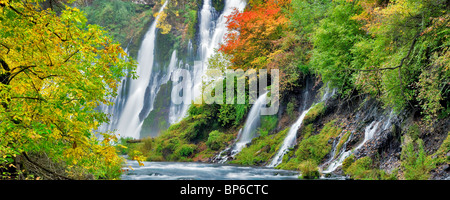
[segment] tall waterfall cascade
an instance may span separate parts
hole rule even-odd
[[[115,106],[99,106],[101,110],[111,115],[111,123],[102,125],[99,130],[104,132],[116,130],[120,137],[125,137],[140,138],[142,135],[142,127],[145,120],[154,109],[156,99],[161,86],[168,83],[172,74],[178,70],[183,69],[188,69],[191,74],[191,80],[186,81],[190,90],[182,92],[194,92],[199,91],[202,83],[202,78],[208,68],[207,63],[208,59],[215,53],[215,49],[218,49],[220,44],[224,42],[224,37],[227,31],[226,24],[226,16],[230,15],[235,9],[243,11],[246,6],[246,0],[225,0],[224,10],[219,14],[212,5],[212,0],[204,0],[200,13],[199,20],[199,37],[197,53],[197,57],[194,57],[193,41],[189,41],[187,53],[191,60],[196,61],[197,65],[201,64],[202,66],[193,66],[178,59],[177,51],[173,51],[167,71],[154,67],[161,63],[156,63],[155,58],[155,54],[158,50],[155,45],[157,40],[158,30],[156,26],[159,16],[153,21],[149,29],[145,35],[138,53],[137,61],[138,65],[136,71],[137,79],[123,79],[121,85],[118,97],[114,100]],[[187,111],[190,105],[186,104],[176,105],[171,102],[167,109],[167,116],[157,116],[163,118],[167,118],[170,125],[178,122],[182,119],[187,116]],[[164,5],[159,9],[159,13],[167,7],[169,1],[165,1]],[[197,92],[193,94],[194,98],[202,94]],[[151,136],[156,136],[158,133],[152,133]]]

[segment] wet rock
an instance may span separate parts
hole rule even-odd
[[[450,167],[449,164],[445,164],[445,166],[444,164],[442,168],[443,170],[444,171],[449,172],[450,171]]]

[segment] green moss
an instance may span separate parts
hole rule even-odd
[[[377,169],[374,164],[373,160],[369,157],[364,157],[354,161],[354,157],[350,157],[346,159],[345,165],[345,167],[343,163],[344,172],[348,175],[350,175],[353,179],[362,180],[396,180],[397,178],[397,170],[395,170],[391,173],[388,173],[383,170]]]
[[[327,142],[332,138],[337,137],[342,130],[334,125],[335,121],[331,121],[325,125],[319,134],[310,136],[306,135],[303,139],[299,144],[298,148],[295,154],[298,160],[302,161],[311,159],[317,163],[320,163],[326,154],[328,154],[331,150],[333,146]]]
[[[144,121],[141,130],[140,137],[143,138],[150,137],[154,137],[158,135],[169,128],[169,123],[167,123],[170,110],[169,111],[170,105],[170,98],[172,87],[172,82],[167,82],[169,83],[161,85],[157,95],[154,101],[154,109],[152,110]]]
[[[313,106],[306,115],[303,122],[304,124],[308,124],[314,122],[319,116],[323,115],[326,109],[325,104],[322,102]]]
[[[155,61],[159,63],[164,63],[170,61],[172,53],[174,49],[175,43],[179,42],[176,36],[171,33],[165,34],[161,34],[160,30],[156,36],[155,48],[158,51],[154,51],[155,57]],[[158,68],[153,68],[154,70]]]
[[[299,170],[299,166],[302,162],[309,161],[307,160],[317,163],[321,163],[322,159],[332,150],[332,146],[328,141],[333,138],[337,137],[342,130],[335,125],[335,121],[331,121],[325,125],[322,129],[319,134],[313,135],[315,130],[313,124],[309,124],[302,129],[302,133],[301,140],[298,145],[297,149],[293,155],[290,159],[283,159],[283,161],[277,168],[281,169],[292,170]]]
[[[336,149],[336,153],[339,153],[340,152],[343,145],[343,143],[344,145],[346,141],[347,142],[351,134],[351,132],[349,131],[345,133],[340,139]]]
[[[350,165],[345,172],[353,178],[356,179],[378,179],[376,176],[376,175],[372,169],[372,159],[369,157],[365,157],[358,160],[357,160]]]
[[[287,115],[291,118],[294,118],[294,113],[296,102],[297,101],[293,98],[294,99],[291,99],[289,103],[288,103],[286,107],[286,111]]]
[[[434,153],[432,157],[435,157],[434,161],[436,165],[447,163],[450,163],[450,157],[448,154],[450,151],[450,136],[449,132],[447,137],[443,142],[439,149]]]
[[[347,174],[347,170],[355,161],[355,157],[353,154],[351,155],[345,159],[344,160],[342,164],[342,168],[345,174],[346,172]]]
[[[254,139],[251,144],[248,148],[244,148],[240,153],[236,155],[235,160],[230,162],[234,164],[247,165],[260,165],[269,161],[273,157],[280,147],[289,129],[288,128],[278,133],[273,135],[261,136]]]
[[[275,129],[278,123],[278,116],[274,115],[270,116],[261,116],[261,125],[259,129],[259,132],[261,136],[267,136],[271,131]]]
[[[419,126],[416,124],[414,124],[409,127],[407,132],[405,133],[414,141],[415,141],[419,138],[420,134]]]

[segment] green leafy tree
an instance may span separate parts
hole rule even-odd
[[[108,116],[95,109],[101,104],[112,104],[107,99],[115,95],[120,77],[125,76],[124,71],[134,69],[134,61],[126,61],[119,58],[126,55],[120,45],[112,41],[106,32],[96,25],[87,25],[85,16],[76,8],[66,7],[58,14],[50,8],[45,10],[40,7],[41,0],[24,1],[18,0],[1,0],[0,5],[0,81],[0,164],[6,164],[10,163],[19,168],[18,157],[29,159],[28,153],[43,153],[47,155],[55,162],[62,162],[66,167],[66,177],[77,177],[77,173],[90,173],[99,178],[117,178],[120,174],[122,158],[118,157],[115,148],[110,145],[111,141],[116,140],[115,136],[107,133],[98,133],[104,138],[100,142],[93,132],[98,129],[99,125],[108,121]]]

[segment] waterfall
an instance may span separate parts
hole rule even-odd
[[[200,56],[200,63],[196,63],[203,65],[200,67],[194,67],[194,69],[200,69],[193,72],[193,79],[192,83],[193,85],[191,91],[194,91],[193,97],[196,98],[201,96],[201,90],[202,82],[202,78],[204,74],[208,68],[207,64],[210,57],[214,54],[216,49],[218,49],[220,44],[224,42],[224,37],[227,30],[226,26],[227,16],[231,15],[232,12],[236,9],[242,12],[246,6],[246,0],[226,0],[223,12],[216,20],[216,13],[215,9],[211,5],[212,0],[204,0],[202,10],[201,8],[200,27],[199,31],[200,35],[200,43],[198,53]]]
[[[285,139],[284,140],[282,145],[275,156],[272,161],[268,166],[269,167],[275,167],[279,165],[282,161],[282,158],[292,146],[294,146],[296,139],[297,132],[300,128],[306,115],[309,111],[310,109],[304,111],[303,112],[296,122],[291,127]]]
[[[306,108],[309,95],[308,87],[307,86],[303,96],[304,100],[303,107],[303,111],[304,110],[300,116],[295,123],[291,126],[289,131],[277,153],[272,160],[268,167],[275,167],[281,164],[283,157],[289,150],[289,148],[292,148],[295,144],[297,138],[297,134],[298,130],[302,127],[303,121],[306,115],[307,115],[311,108],[312,108],[317,104],[314,104],[307,109]],[[338,89],[333,89],[330,93],[330,90],[327,83],[326,89],[325,87],[325,92],[322,96],[321,100],[318,102],[325,102],[336,94],[337,90]]]
[[[137,79],[131,80],[127,83],[130,88],[128,98],[118,122],[117,126],[117,130],[121,137],[128,137],[139,138],[140,130],[143,121],[141,113],[144,107],[144,99],[146,94],[153,95],[154,87],[148,87],[149,85],[156,85],[154,84],[150,84],[154,61],[155,42],[157,31],[156,24],[159,19],[158,15],[151,25],[149,30],[146,34],[138,54],[138,65],[135,73],[140,77]],[[167,6],[168,2],[167,0],[158,12],[161,12]],[[153,91],[149,91],[149,88]]]
[[[157,31],[156,26],[159,16],[153,21],[148,31],[145,35],[140,48],[137,59],[138,65],[136,71],[138,78],[137,80],[126,79],[122,80],[122,87],[117,98],[113,101],[117,104],[113,106],[101,106],[98,108],[107,113],[114,115],[109,124],[105,124],[98,130],[109,131],[116,129],[121,137],[129,137],[138,138],[146,136],[156,136],[161,127],[154,127],[154,123],[161,122],[167,120],[169,125],[179,122],[182,118],[186,117],[189,104],[175,105],[172,103],[165,104],[162,109],[160,104],[154,105],[156,101],[160,101],[168,98],[159,95],[168,95],[163,91],[159,94],[161,87],[169,81],[171,76],[175,72],[180,69],[189,69],[192,76],[187,82],[189,89],[182,92],[197,92],[193,94],[194,98],[201,96],[200,89],[202,82],[202,78],[207,69],[207,61],[223,41],[226,30],[226,16],[230,15],[236,8],[242,12],[246,5],[245,0],[225,0],[225,6],[220,17],[212,5],[211,0],[204,0],[203,6],[200,13],[199,20],[199,33],[198,58],[194,59],[194,49],[191,39],[188,44],[187,59],[186,63],[178,60],[175,50],[172,54],[168,69],[162,69],[159,63],[155,62],[155,46]],[[193,62],[203,67],[193,66],[187,62],[196,60],[201,62]],[[167,0],[158,12],[161,12],[166,8],[169,1]],[[162,110],[165,112],[154,112],[157,110]],[[160,106],[155,109],[154,106]]]
[[[199,62],[193,63],[196,65],[201,65],[201,67],[198,66],[190,67],[191,79],[186,81],[190,88],[186,92],[193,94],[193,101],[196,98],[201,97],[201,89],[203,78],[208,67],[207,64],[210,57],[215,53],[215,49],[218,49],[220,44],[224,42],[224,36],[227,30],[226,25],[226,16],[230,15],[235,9],[243,11],[246,5],[245,0],[226,0],[223,12],[220,16],[217,16],[217,12],[212,5],[210,0],[204,0],[199,19],[200,23],[199,30],[200,39],[198,48]],[[188,104],[184,104],[182,105],[171,105],[170,118],[169,120],[171,124],[179,122],[184,117],[187,115],[187,111],[190,105]],[[190,40],[188,47],[188,54],[192,54],[192,44]]]
[[[373,121],[370,125],[365,128],[365,134],[363,142],[353,149],[348,151],[344,151],[339,157],[339,158],[333,161],[323,173],[330,173],[334,171],[340,166],[341,166],[344,160],[362,147],[363,147],[365,143],[372,139],[376,132],[381,122]]]
[[[252,140],[256,135],[257,128],[259,127],[260,123],[261,110],[265,105],[266,107],[267,93],[268,95],[267,91],[266,93],[260,96],[252,107],[249,113],[245,123],[244,128],[240,133],[238,137],[238,140],[235,145],[232,151],[232,156],[237,155],[246,145],[252,141]]]

